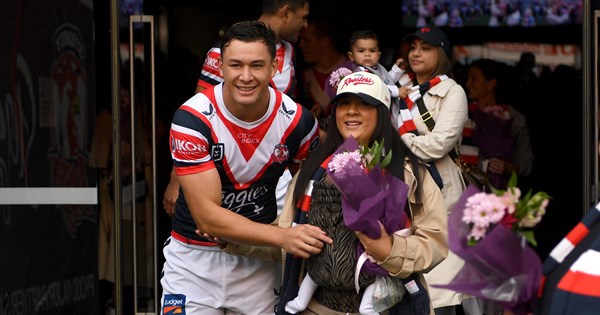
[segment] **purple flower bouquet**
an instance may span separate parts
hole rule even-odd
[[[342,207],[344,223],[350,230],[363,232],[371,238],[378,239],[381,235],[379,221],[383,224],[387,232],[391,234],[406,227],[407,221],[407,216],[404,210],[408,192],[408,185],[401,180],[381,169],[383,165],[379,163],[382,147],[377,150],[364,150],[353,137],[349,137],[337,150],[332,158],[327,169],[327,173],[342,195]],[[388,276],[388,272],[376,264],[367,260],[363,266],[362,270],[372,275]],[[359,256],[365,249],[359,246]],[[367,152],[375,152],[373,155]]]
[[[512,119],[506,106],[494,105],[481,110],[476,110],[472,112],[472,118],[476,125],[476,128],[473,133],[472,138],[474,142],[480,149],[482,155],[488,158],[498,158],[504,160],[510,160],[514,151],[514,140],[510,133]],[[488,176],[493,187],[500,189],[506,188],[510,174],[500,174],[488,172]]]
[[[517,200],[521,192],[509,186],[509,192],[496,191],[496,195],[504,202],[505,206],[493,206],[486,212],[482,209],[490,205],[475,186],[469,186],[458,200],[449,217],[449,248],[464,260],[465,264],[449,284],[434,286],[468,294],[486,300],[495,302],[517,315],[526,314],[532,312],[535,295],[540,282],[542,265],[539,257],[532,248],[527,245],[527,237],[534,238],[524,229],[531,216],[544,212],[548,197],[543,191],[532,197],[530,193],[521,201]],[[494,212],[502,212],[496,221],[490,222]],[[479,218],[473,221],[473,211],[479,212]],[[483,229],[485,233],[473,233],[478,229]]]

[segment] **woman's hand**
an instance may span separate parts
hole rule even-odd
[[[385,227],[379,222],[380,227],[381,231],[381,236],[377,239],[372,239],[368,237],[368,236],[361,232],[356,232],[356,234],[368,254],[376,260],[379,261],[384,261],[389,255],[392,249],[393,243],[393,236],[389,235],[385,229]]]

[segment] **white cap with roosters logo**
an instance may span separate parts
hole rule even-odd
[[[363,71],[359,71],[350,74],[344,77],[340,82],[338,86],[336,96],[330,101],[334,104],[342,97],[349,94],[352,94],[357,96],[367,103],[374,106],[385,105],[389,110],[391,101],[389,89],[379,77],[375,74]]]

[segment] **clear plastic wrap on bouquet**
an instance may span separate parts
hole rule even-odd
[[[377,276],[375,283],[375,289],[373,295],[373,309],[378,312],[382,312],[386,310],[400,302],[403,298],[406,292],[403,282],[399,278],[393,277],[389,277]]]
[[[449,248],[465,262],[463,267],[449,284],[443,285],[435,285],[435,287],[448,289],[468,294],[486,300],[496,302],[517,315],[531,313],[535,296],[541,277],[541,261],[539,257],[523,238],[509,228],[501,224],[494,226],[488,234],[475,245],[468,245],[469,225],[462,221],[463,212],[468,198],[480,191],[474,186],[469,186],[455,205],[449,217]]]

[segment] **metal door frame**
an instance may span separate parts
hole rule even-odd
[[[133,15],[129,17],[130,71],[130,95],[135,95],[134,61],[134,42],[134,23],[148,23],[150,26],[150,57],[151,103],[151,130],[152,168],[152,185],[153,207],[152,211],[153,255],[153,263],[154,307],[154,313],[142,313],[145,314],[156,314],[158,309],[157,305],[159,300],[158,295],[157,262],[157,220],[156,197],[156,145],[155,106],[155,67],[154,42],[155,38],[154,25],[154,17],[149,15]],[[134,290],[134,310],[136,314],[143,314],[138,311],[138,300],[139,294],[138,290],[137,259],[137,241],[135,237],[137,225],[136,204],[136,198],[132,198],[132,204],[133,214],[132,216],[134,240],[133,245],[134,256],[133,254],[134,280],[133,284]],[[135,139],[135,114],[134,97],[130,97],[131,121],[131,139]],[[136,192],[136,180],[135,176],[136,172],[133,172],[132,191]],[[134,165],[136,160],[135,155],[136,150],[132,150],[131,164]]]
[[[135,314],[158,314],[160,304],[158,288],[157,247],[156,175],[156,157],[155,94],[154,16],[145,15],[133,15],[129,17],[130,71],[130,82],[131,139],[135,142],[135,110],[134,97],[135,93],[133,28],[134,23],[149,23],[151,32],[150,37],[150,48],[151,112],[151,123],[152,177],[151,186],[153,198],[152,202],[153,264],[152,268],[153,272],[154,298],[153,312],[138,312],[138,303],[137,248],[136,232],[137,228],[136,201],[135,194],[138,190],[136,172],[132,171],[132,200],[133,256],[133,290],[134,310]],[[123,202],[121,171],[120,163],[114,163],[113,176],[114,180],[115,236],[115,310],[117,315],[123,314],[124,297],[123,292]],[[111,69],[112,93],[111,97],[113,114],[113,143],[119,143],[121,138],[121,128],[119,119],[121,115],[119,90],[121,85],[120,78],[120,46],[118,17],[119,19],[119,0],[111,0],[110,7],[111,51]],[[120,145],[113,145],[113,161],[119,161],[121,154]],[[136,150],[132,150],[131,159],[132,166],[135,171]]]

